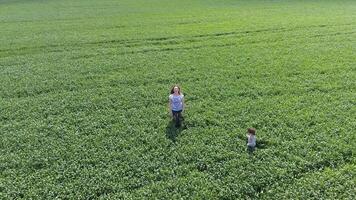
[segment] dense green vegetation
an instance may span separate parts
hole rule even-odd
[[[356,1],[349,0],[331,1],[313,0],[307,1],[191,0],[77,0],[0,0],[0,199],[97,199],[139,199],[148,198],[171,199],[247,199],[251,198],[272,199],[354,199],[356,192],[356,161],[355,156],[356,130]],[[171,127],[167,107],[169,88],[176,83],[181,85],[186,98],[185,126],[178,129]],[[258,148],[251,154],[246,152],[245,132],[248,127],[256,127]]]

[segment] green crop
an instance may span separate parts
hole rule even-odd
[[[149,0],[76,0],[0,0],[0,199],[241,199],[355,199],[356,177],[355,171],[356,123],[356,1],[346,0],[331,1],[265,0]],[[186,103],[183,126],[176,129],[171,123],[167,108],[169,91],[172,84],[181,84]],[[256,128],[257,148],[252,154],[246,151],[246,130],[249,126]]]

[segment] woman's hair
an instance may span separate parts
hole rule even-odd
[[[177,87],[178,89],[178,93],[181,94],[181,90],[179,86],[180,85],[173,85],[171,89],[171,94],[175,93],[174,92],[174,88]]]
[[[252,128],[248,128],[247,131],[247,132],[252,134],[255,135],[256,129]]]

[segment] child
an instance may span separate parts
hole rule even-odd
[[[256,130],[253,128],[248,128],[247,131],[247,144],[248,150],[254,150],[254,149],[256,145],[256,138],[255,134]]]
[[[179,86],[178,85],[174,85],[171,90],[171,94],[169,96],[169,107],[173,120],[175,120],[176,124],[176,128],[180,126],[180,120],[182,117],[181,113],[184,112],[184,96]]]

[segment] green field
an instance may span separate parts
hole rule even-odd
[[[238,199],[356,199],[356,1],[346,0],[156,0],[0,0],[0,199]],[[170,87],[176,83],[180,84],[185,95],[186,107],[184,126],[178,129],[171,126],[167,108]],[[257,149],[250,155],[246,150],[246,130],[249,126],[257,129]]]

